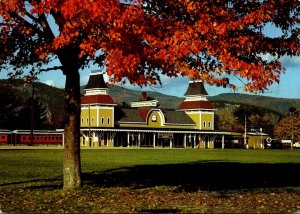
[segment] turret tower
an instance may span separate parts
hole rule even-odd
[[[197,129],[204,130],[214,130],[214,111],[212,103],[207,100],[207,96],[208,94],[204,87],[204,83],[200,80],[196,80],[198,81],[189,81],[189,85],[185,94],[185,100],[181,103],[179,107],[180,111],[185,111],[196,124]]]
[[[88,83],[84,89],[85,93],[81,100],[81,128],[100,127],[114,127],[114,107],[115,105],[112,98],[108,95],[107,90],[108,88],[104,80],[102,72],[97,71],[91,73]]]

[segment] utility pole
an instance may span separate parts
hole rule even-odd
[[[291,143],[291,149],[293,149],[294,137],[294,111],[292,114],[292,134],[291,138],[292,136]]]
[[[33,145],[33,137],[34,121],[34,91],[35,93],[34,88],[34,78],[31,83],[32,85],[32,93],[31,108],[31,143],[29,144]]]
[[[247,148],[248,148],[247,137],[247,117],[245,114],[245,127],[243,128],[245,128],[244,132],[245,130],[244,135],[244,144],[246,147]]]

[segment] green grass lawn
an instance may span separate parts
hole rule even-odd
[[[84,173],[95,172],[99,173],[107,171],[131,167],[146,165],[166,165],[206,163],[223,163],[256,164],[278,164],[291,163],[296,164],[300,163],[300,150],[242,150],[234,149],[223,150],[219,149],[211,150],[187,149],[125,149],[81,149],[82,171]],[[0,184],[17,182],[38,179],[44,179],[62,176],[63,149],[40,149],[42,148],[34,149],[3,149],[0,148]]]
[[[62,191],[62,175],[63,149],[51,147],[0,147],[0,211],[11,213],[113,213],[117,212],[128,213],[144,212],[149,213],[155,212],[166,213],[188,212],[203,213],[263,213],[278,212],[283,213],[300,211],[300,150],[268,150],[216,149],[212,150],[186,149],[141,149],[125,148],[105,149],[81,149],[83,188],[79,191],[68,193]]]

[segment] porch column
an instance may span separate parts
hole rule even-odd
[[[129,147],[130,139],[130,134],[131,133],[127,132],[127,147]]]
[[[184,148],[186,148],[186,134],[184,134]]]
[[[170,138],[170,148],[172,148],[172,138]]]
[[[193,144],[193,148],[197,147],[196,146],[196,134],[194,134]]]
[[[199,141],[199,144],[198,148],[200,149],[200,148],[202,141],[200,133],[198,137]]]
[[[153,133],[153,147],[155,148],[156,145],[154,144],[156,144],[155,139],[156,141],[156,135],[157,134]]]
[[[96,147],[95,143],[96,133],[94,131],[92,134],[92,145],[90,146],[95,147]]]
[[[140,147],[141,143],[141,135],[139,131],[138,136],[138,147]]]
[[[222,135],[222,149],[224,149],[225,148],[224,135]]]
[[[208,140],[207,143],[208,141],[207,148],[210,148],[210,136],[208,134],[207,138],[208,136]]]

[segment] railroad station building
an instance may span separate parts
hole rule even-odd
[[[190,81],[185,94],[185,98],[176,110],[165,109],[159,108],[159,101],[148,97],[145,91],[141,93],[141,98],[129,104],[129,106],[117,105],[109,94],[109,88],[105,82],[102,73],[98,72],[94,72],[90,74],[89,80],[84,90],[84,94],[81,99],[81,147],[159,147],[182,148],[190,147],[195,148],[214,148],[216,139],[220,140],[223,148],[225,137],[232,134],[229,132],[215,130],[214,109],[212,103],[207,100],[207,92],[202,81]]]

